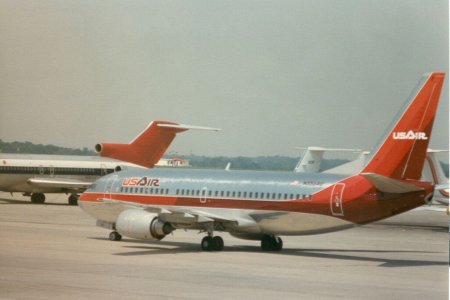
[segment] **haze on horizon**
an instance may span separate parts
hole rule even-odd
[[[0,0],[0,139],[7,141],[23,141],[77,148],[91,147],[98,142],[129,142],[146,127],[151,120],[166,120],[187,124],[223,128],[221,132],[192,131],[180,134],[170,148],[171,152],[216,156],[298,155],[297,146],[312,146],[371,149],[425,72],[445,71],[447,75],[430,144],[432,148],[449,149],[449,115],[448,76],[449,54],[449,3],[443,0],[357,0],[335,1],[318,0],[288,1],[99,1],[22,1]]]

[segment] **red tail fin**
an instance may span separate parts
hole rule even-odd
[[[153,121],[144,131],[128,144],[120,144],[104,143],[95,145],[95,150],[102,156],[129,162],[149,168],[153,167],[161,158],[175,137],[175,134],[191,129],[220,130],[214,128],[200,127],[185,125],[181,125],[176,123],[164,121]]]
[[[421,175],[431,134],[433,124],[445,75],[445,73],[435,73],[425,74],[415,92],[406,104],[405,108],[400,116],[396,121],[393,126],[388,129],[386,138],[381,142],[366,166],[362,172],[365,173],[375,173],[396,179],[410,179],[419,180]]]

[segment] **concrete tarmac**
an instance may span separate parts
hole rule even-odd
[[[200,241],[203,235],[193,231],[176,231],[162,241],[146,242],[128,239],[113,243],[107,239],[109,231],[95,226],[95,221],[77,207],[68,206],[65,195],[49,195],[46,205],[30,205],[29,198],[0,192],[0,299],[448,299],[449,269],[449,241],[448,216],[443,212],[422,208],[373,224],[339,232],[312,236],[283,237],[284,249],[278,253],[262,252],[258,242],[235,239],[224,232],[225,249],[221,252],[204,252],[200,250]]]

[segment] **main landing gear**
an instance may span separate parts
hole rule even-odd
[[[109,236],[109,240],[114,241],[119,241],[123,238],[122,237],[117,231],[112,231]]]
[[[273,235],[264,235],[261,240],[261,247],[263,251],[281,251],[282,247],[283,247],[283,243],[281,238],[277,236]]]
[[[31,202],[35,204],[41,204],[45,202],[45,195],[42,193],[35,193],[31,194]]]
[[[75,194],[71,194],[68,198],[68,204],[71,205],[76,206],[78,201],[78,195]]]
[[[46,198],[44,194],[42,193],[32,193],[31,196],[31,202],[35,204],[42,204],[44,203]],[[76,194],[71,194],[68,198],[68,204],[71,205],[75,206],[77,205],[79,196]]]
[[[215,236],[209,235],[203,238],[201,242],[201,247],[203,251],[222,251],[224,247],[224,243],[223,239],[219,236]]]

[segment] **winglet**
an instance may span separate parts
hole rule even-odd
[[[432,128],[445,76],[445,73],[437,72],[424,75],[416,90],[408,100],[399,118],[396,119],[394,124],[389,127],[384,138],[374,152],[368,163],[362,172],[365,173],[374,173],[396,179],[409,179],[418,180],[420,179],[431,135]]]
[[[149,168],[153,167],[161,158],[164,154],[177,134],[190,129],[219,131],[221,129],[206,127],[184,125],[166,121],[152,121],[146,129],[128,144],[102,143],[95,145],[95,150],[103,157],[107,157],[132,163]]]

